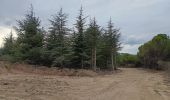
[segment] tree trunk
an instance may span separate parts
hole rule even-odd
[[[83,62],[83,57],[81,60],[81,69],[83,69],[84,65],[83,67],[84,60]]]
[[[116,51],[114,54],[114,70],[117,70],[116,57]]]
[[[61,60],[60,66],[63,70],[63,62]]]
[[[91,62],[91,66],[94,71],[96,71],[96,47],[92,49]]]
[[[94,57],[93,62],[94,60],[94,65],[93,68],[94,66],[94,71],[96,71],[96,46],[94,49]]]
[[[91,49],[91,68],[93,71],[93,49]]]
[[[114,66],[113,59],[113,51],[111,51],[111,64],[112,70],[114,70]]]

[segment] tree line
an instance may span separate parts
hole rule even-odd
[[[139,58],[142,65],[146,67],[151,68],[158,69],[158,61],[170,61],[170,37],[168,35],[164,34],[159,34],[156,36],[151,40],[139,47],[139,51],[137,55],[138,55]]]
[[[140,67],[141,66],[139,57],[135,54],[121,53],[119,53],[117,58],[117,62],[120,67]]]
[[[102,28],[97,22],[95,18],[91,18],[89,24],[86,23],[87,17],[84,16],[82,7],[80,8],[78,16],[76,18],[75,23],[72,28],[68,28],[68,14],[63,12],[62,8],[55,14],[53,16],[49,21],[50,22],[50,26],[48,30],[43,29],[41,26],[41,22],[39,18],[35,16],[35,11],[34,13],[32,5],[30,11],[26,14],[24,19],[17,21],[18,25],[16,28],[17,38],[14,38],[12,34],[9,37],[5,38],[5,42],[3,47],[1,50],[1,58],[7,59],[14,62],[22,61],[26,62],[30,64],[43,65],[51,67],[70,68],[85,68],[92,69],[95,71],[99,68],[109,69],[112,70],[116,70],[117,62],[118,51],[121,49],[120,44],[120,33],[119,29],[115,28],[115,27],[111,19],[108,22],[106,28]]]

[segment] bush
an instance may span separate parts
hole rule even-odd
[[[134,67],[138,66],[140,63],[139,59],[138,59],[137,55],[134,55],[126,53],[121,53],[118,55],[118,59],[116,60],[118,60],[118,64],[121,66]]]
[[[160,69],[165,70],[170,72],[170,62],[164,61],[158,61],[158,69]]]
[[[13,56],[9,55],[1,55],[0,58],[1,60],[6,61],[15,62],[15,60]]]

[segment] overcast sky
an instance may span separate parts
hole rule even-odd
[[[35,13],[40,19],[41,21],[41,25],[47,29],[48,29],[49,25],[49,21],[48,21],[51,17],[53,15],[57,13],[62,6],[63,10],[63,11],[69,15],[69,26],[71,26],[75,23],[75,19],[78,14],[78,10],[79,10],[82,3],[84,10],[84,15],[93,17],[95,16],[100,26],[104,27],[106,26],[109,19],[111,17],[116,27],[119,28],[122,34],[121,39],[122,44],[122,48],[121,52],[125,52],[129,53],[136,54],[140,45],[146,42],[152,38],[155,35],[159,33],[165,33],[169,35],[170,35],[170,0],[0,0],[0,44],[2,47],[3,39],[4,37],[10,33],[12,27],[17,25],[16,20],[19,20],[24,18],[24,16],[27,12],[30,7],[30,4],[33,4]],[[89,20],[89,18],[86,19]]]

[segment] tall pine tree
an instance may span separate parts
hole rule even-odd
[[[8,54],[6,55],[11,55],[15,52],[13,52],[14,44],[14,38],[12,32],[12,30],[10,34],[10,35],[4,39],[5,43],[4,42],[4,46],[2,50],[2,52],[4,55]]]
[[[87,55],[86,55],[85,51],[86,47],[85,48],[86,44],[85,46],[84,34],[85,22],[85,17],[83,15],[83,11],[82,7],[81,7],[79,15],[77,18],[75,26],[76,26],[76,36],[74,41],[73,50],[74,54],[73,55],[74,57],[72,61],[75,67],[76,65],[77,67],[81,66],[81,68],[84,68],[85,60]]]
[[[57,15],[54,15],[52,20],[50,20],[51,24],[51,25],[48,38],[47,41],[47,48],[50,52],[50,56],[52,61],[52,66],[58,66],[62,67],[64,66],[65,58],[66,60],[67,48],[67,37],[69,29],[67,27],[67,14],[63,13],[62,8],[61,8],[59,12],[58,11]]]
[[[117,69],[116,64],[116,58],[118,50],[120,50],[120,41],[119,43],[120,34],[119,30],[115,28],[114,28],[111,18],[108,23],[107,29],[106,32],[106,43],[108,51],[108,53],[110,53],[111,66],[115,71]]]
[[[99,42],[100,33],[101,33],[99,28],[100,28],[97,24],[95,19],[96,18],[92,19],[91,18],[89,26],[86,31],[85,37],[87,46],[87,48],[89,48],[88,52],[90,52],[90,60],[91,64],[90,62],[91,67],[95,72],[97,67],[96,66],[96,58],[97,46]]]
[[[18,21],[18,25],[19,25],[17,29],[18,36],[17,41],[18,47],[20,52],[22,56],[22,59],[27,61],[32,64],[40,64],[41,62],[41,51],[43,44],[43,36],[44,36],[41,28],[40,27],[40,22],[39,18],[35,17],[34,10],[33,12],[33,7],[31,4],[31,8],[28,14],[26,14],[25,19]]]

